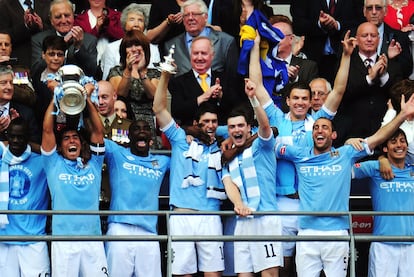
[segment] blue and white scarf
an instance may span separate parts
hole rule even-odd
[[[304,128],[302,131],[304,132],[304,136],[303,140],[299,141],[294,141],[296,138],[292,136],[293,130],[293,123],[291,119],[290,112],[284,115],[285,120],[281,120],[278,127],[279,133],[276,139],[276,143],[281,143],[291,145],[298,143],[302,145],[306,145],[311,146],[313,145],[313,141],[312,134],[313,125],[315,121],[311,115],[307,115],[304,121]]]
[[[240,191],[241,196],[244,204],[248,206],[252,211],[256,211],[258,209],[260,201],[260,189],[258,184],[257,175],[254,163],[253,157],[252,146],[244,150],[241,156],[242,159],[241,166],[239,164],[239,159],[240,155],[235,157],[229,164],[229,171],[232,181],[236,184]],[[242,176],[243,174],[244,180],[244,184]]]
[[[186,161],[184,168],[187,172],[186,171],[185,177],[181,185],[182,188],[186,188],[190,186],[200,186],[206,184],[207,191],[206,192],[206,196],[209,198],[214,198],[222,200],[226,199],[225,190],[218,173],[222,170],[221,161],[221,154],[220,150],[216,144],[210,146],[210,151],[208,154],[208,161],[207,180],[202,180],[199,175],[196,174],[196,170],[199,162],[202,157],[203,152],[205,145],[197,139],[194,139],[191,143],[189,149],[185,155]]]
[[[29,158],[31,154],[31,148],[28,144],[26,149],[21,156],[17,157],[13,155],[10,151],[8,145],[7,147],[1,142],[0,145],[3,149],[3,153],[2,158],[0,176],[0,210],[8,210],[9,198],[9,166],[19,164]],[[6,214],[0,214],[0,228],[5,228],[5,225],[10,223],[9,222]]]

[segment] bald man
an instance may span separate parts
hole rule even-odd
[[[378,56],[377,51],[380,42],[378,29],[376,25],[370,22],[366,22],[359,25],[356,35],[356,42],[358,46],[354,51],[351,57],[349,76],[345,93],[337,114],[334,121],[337,127],[338,125],[336,145],[342,145],[348,137],[366,137],[376,131],[380,126],[387,107],[386,104],[389,97],[389,89],[396,81],[401,80],[402,76],[401,68],[396,58],[402,50],[400,45],[394,41],[388,52],[388,56],[382,54]]]

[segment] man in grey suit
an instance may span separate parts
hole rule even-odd
[[[33,75],[37,72],[44,70],[46,65],[41,55],[42,53],[42,44],[45,37],[52,35],[56,35],[63,36],[70,45],[66,57],[65,64],[74,64],[82,68],[85,74],[89,76],[95,76],[97,72],[97,51],[96,47],[97,43],[97,39],[93,36],[83,31],[81,27],[77,26],[73,26],[74,20],[74,15],[72,3],[68,0],[53,0],[50,5],[50,19],[53,29],[41,32],[32,37],[32,50],[31,71]]]
[[[178,69],[178,72],[175,77],[177,77],[187,72],[191,69],[190,56],[190,49],[192,41],[195,37],[202,36],[208,37],[213,43],[215,51],[215,55],[212,64],[212,71],[225,72],[236,79],[237,73],[237,67],[239,52],[235,39],[224,32],[220,32],[215,30],[210,27],[206,26],[208,17],[208,12],[206,4],[201,0],[188,0],[182,5],[181,10],[183,14],[183,23],[186,31],[183,33],[173,38],[165,43],[165,53],[167,53],[171,46],[175,45],[174,59]]]

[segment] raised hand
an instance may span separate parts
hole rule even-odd
[[[299,65],[290,65],[287,70],[288,72],[289,79],[295,81],[299,73],[300,67]]]
[[[348,30],[345,35],[343,40],[341,41],[343,48],[343,53],[348,56],[350,56],[354,50],[354,49],[356,46],[356,38],[352,37],[350,37],[350,30]]]
[[[338,30],[338,24],[336,20],[330,15],[329,14],[322,11],[320,11],[319,20],[320,23],[322,28],[326,30]]]
[[[395,39],[392,39],[390,43],[387,51],[389,59],[392,59],[397,56],[402,52],[402,50],[401,46],[399,42],[395,41]]]
[[[221,85],[220,84],[220,79],[216,77],[215,84],[208,89],[211,90],[211,98],[217,98],[221,99],[223,94]]]

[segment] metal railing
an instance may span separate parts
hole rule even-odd
[[[231,211],[200,212],[154,211],[90,211],[68,210],[64,211],[36,210],[8,210],[1,212],[5,214],[25,214],[30,215],[37,214],[41,214],[49,216],[56,215],[98,215],[102,216],[115,215],[148,215],[165,216],[166,220],[166,234],[156,235],[139,235],[111,236],[107,235],[91,236],[82,235],[82,236],[45,235],[41,236],[0,236],[0,242],[3,241],[152,241],[167,242],[167,276],[172,276],[171,271],[171,251],[168,251],[171,247],[171,241],[278,241],[346,241],[350,242],[350,248],[349,277],[356,277],[355,261],[356,263],[355,242],[382,242],[386,241],[393,242],[414,242],[414,236],[381,236],[354,234],[352,228],[349,229],[349,234],[340,236],[286,236],[282,235],[278,236],[236,236],[232,235],[212,236],[176,236],[170,235],[169,227],[169,219],[170,215],[217,215],[230,217],[236,214]],[[328,216],[348,216],[349,220],[349,226],[352,226],[352,216],[376,216],[380,215],[395,216],[414,216],[414,212],[386,212],[364,211],[334,212],[287,212],[273,211],[271,212],[254,212],[253,215],[276,215],[285,216],[289,215]]]

